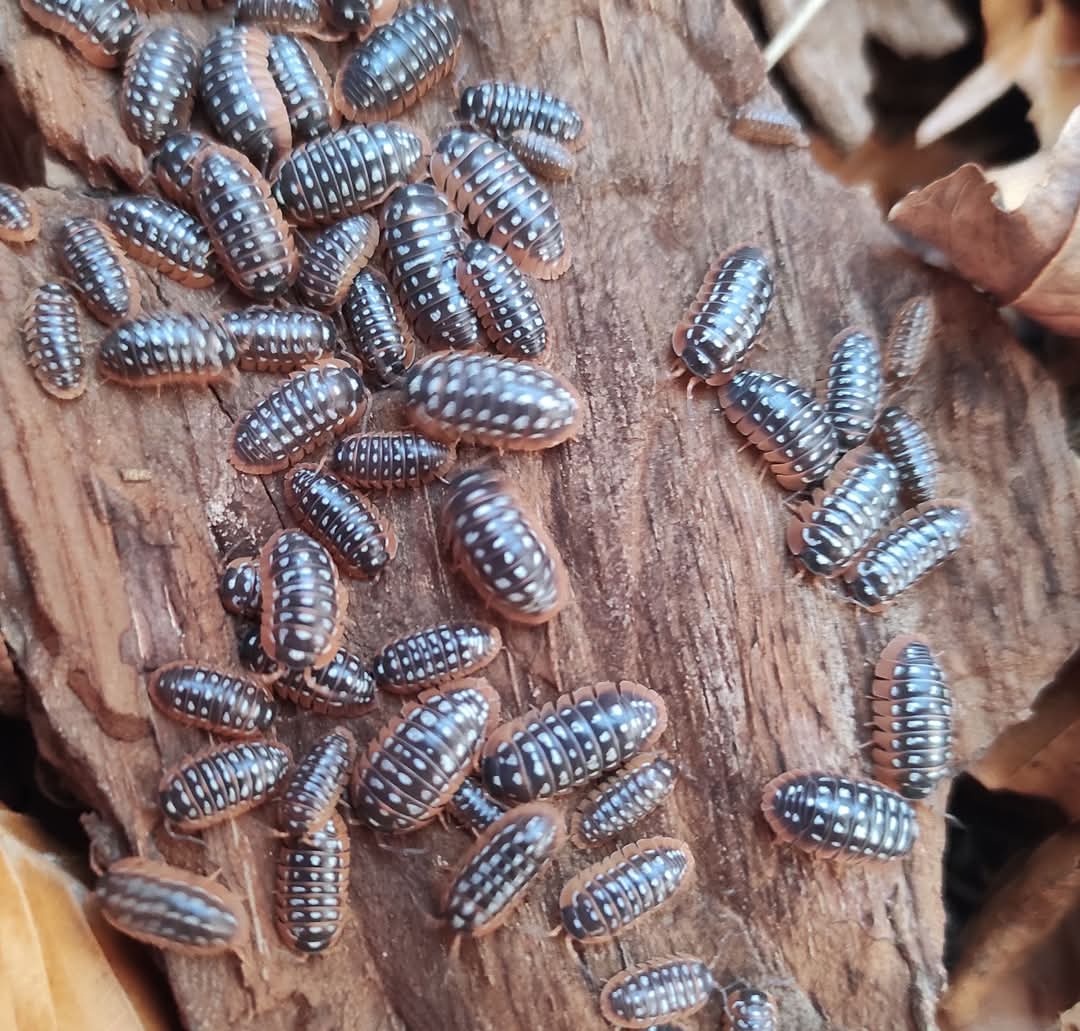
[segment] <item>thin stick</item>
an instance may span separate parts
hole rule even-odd
[[[768,44],[763,53],[766,70],[771,70],[785,55],[794,44],[810,22],[827,4],[829,0],[803,0],[802,6],[783,24]]]

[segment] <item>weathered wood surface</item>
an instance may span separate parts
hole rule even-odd
[[[508,650],[490,670],[508,715],[598,679],[636,678],[662,691],[672,712],[665,744],[684,766],[687,780],[644,831],[686,836],[698,859],[696,886],[666,911],[615,943],[572,955],[547,937],[560,884],[596,857],[566,852],[507,929],[449,959],[447,939],[426,918],[439,875],[469,844],[462,832],[438,829],[385,843],[354,832],[350,926],[337,951],[312,962],[297,961],[278,946],[269,917],[273,842],[265,812],[205,833],[206,849],[162,835],[151,803],[160,769],[203,742],[153,714],[145,697],[146,671],[177,657],[231,663],[234,630],[214,595],[218,571],[234,550],[253,550],[283,520],[279,478],[238,477],[225,460],[230,421],[275,380],[248,374],[214,391],[133,392],[94,381],[82,401],[61,406],[38,391],[16,345],[22,306],[31,287],[54,272],[48,245],[63,214],[101,206],[78,193],[36,192],[47,213],[45,240],[23,253],[0,249],[0,387],[4,416],[0,426],[0,627],[28,688],[34,732],[85,801],[120,821],[136,848],[221,876],[249,900],[256,932],[245,960],[166,960],[184,1021],[195,1028],[600,1029],[596,998],[601,983],[626,963],[677,950],[714,958],[719,979],[745,975],[775,985],[788,1028],[930,1028],[943,975],[940,882],[945,793],[924,809],[916,854],[903,863],[842,869],[775,850],[757,813],[761,784],[782,769],[809,765],[861,771],[867,664],[895,632],[925,632],[946,654],[959,699],[959,758],[967,761],[1022,712],[1072,648],[1080,609],[1080,560],[1073,539],[1080,480],[1066,444],[1055,385],[1011,339],[987,299],[904,258],[869,198],[840,188],[802,151],[761,150],[727,135],[725,116],[762,87],[761,63],[742,19],[709,0],[670,5],[573,0],[541,6],[510,0],[472,6],[458,81],[496,73],[557,85],[586,108],[596,128],[576,181],[556,192],[576,255],[571,273],[540,288],[556,330],[554,365],[585,393],[588,425],[580,441],[543,455],[499,459],[543,512],[570,568],[576,598],[550,629],[503,628]],[[812,382],[822,373],[829,338],[850,322],[884,331],[892,309],[932,284],[946,320],[940,346],[906,401],[928,422],[943,454],[945,492],[971,501],[979,518],[973,542],[950,566],[876,618],[793,576],[783,552],[783,495],[727,427],[709,390],[691,400],[667,379],[669,334],[716,252],[748,239],[777,256],[779,294],[756,365]],[[433,526],[441,493],[393,496],[386,504],[403,546],[378,585],[353,585],[348,640],[364,655],[411,626],[481,611],[437,553]],[[147,306],[201,307],[215,299],[143,277]],[[278,733],[296,751],[326,730],[326,721],[286,716]],[[430,128],[450,120],[450,84],[426,99],[417,119]],[[396,706],[384,698],[378,713],[352,724],[362,742]],[[383,397],[373,423],[396,426],[395,398]],[[718,1023],[717,999],[694,1026]],[[149,482],[124,479],[131,469],[150,470]]]

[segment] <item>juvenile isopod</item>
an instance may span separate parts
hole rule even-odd
[[[253,740],[213,746],[183,760],[165,772],[158,787],[160,807],[174,828],[182,831],[202,829],[236,817],[264,803],[276,793],[284,779],[291,761],[291,754],[285,746],[268,740]]]
[[[725,990],[724,995],[725,1013],[728,1031],[779,1031],[779,1017],[776,1003],[768,993],[750,986],[739,985],[734,988]]]
[[[676,784],[678,769],[674,762],[661,755],[647,753],[638,756],[596,786],[579,804],[571,819],[571,840],[577,848],[591,848],[610,840],[632,827],[658,808],[672,792]]]
[[[558,809],[550,804],[539,802],[513,809],[500,817],[483,832],[453,870],[439,900],[438,911],[452,932],[478,937],[491,933],[504,923],[524,898],[524,893],[543,871],[565,841],[563,818]]]
[[[27,360],[41,388],[54,397],[66,400],[80,397],[86,389],[86,373],[83,343],[75,297],[69,289],[61,283],[47,282],[36,288],[26,309],[23,324],[23,336]]]
[[[878,342],[863,331],[850,329],[841,332],[834,339],[830,349],[830,359],[824,394],[826,410],[836,431],[840,449],[848,451],[864,442],[874,428],[883,396],[883,380]]]
[[[454,463],[457,454],[454,446],[435,441],[412,431],[390,431],[354,434],[341,439],[333,449],[332,468],[347,482],[362,489],[383,489],[417,487],[442,477]]]
[[[678,324],[672,337],[672,348],[691,377],[691,384],[700,379],[709,385],[722,385],[730,381],[739,365],[746,359],[760,332],[775,292],[774,278],[769,258],[757,247],[743,246],[726,253],[713,262],[685,319]]]
[[[512,153],[497,141],[471,130],[454,128],[440,138],[431,157],[430,174],[435,184],[459,210],[480,236],[505,251],[523,272],[543,280],[557,279],[570,268],[571,256],[559,214],[549,194]]]
[[[161,144],[168,135],[187,126],[191,118],[198,81],[200,55],[193,40],[181,30],[173,26],[156,26],[140,32],[133,42],[125,63],[120,95],[120,121],[128,138],[144,149],[151,149]]]
[[[164,312],[122,323],[105,336],[99,352],[99,367],[104,377],[129,387],[142,388],[157,387],[168,384],[202,384],[220,381],[230,376],[236,364],[237,352],[233,337],[222,324],[203,315]]]
[[[343,791],[355,757],[356,743],[352,734],[346,727],[338,727],[318,740],[299,762],[287,781],[278,802],[278,829],[292,836],[304,836],[324,825],[332,816]]]
[[[310,307],[326,313],[339,309],[359,273],[366,268],[375,252],[379,239],[378,222],[370,216],[361,214],[344,219],[322,230],[302,248],[296,286],[301,299]]]
[[[351,805],[358,819],[374,830],[401,833],[416,830],[433,821],[450,800],[474,766],[478,750],[499,717],[499,697],[485,680],[465,680],[426,692],[404,707],[401,713],[382,728],[355,765],[350,788]]]
[[[226,566],[219,583],[219,593],[224,609],[240,617],[250,619],[259,619],[261,611],[261,583],[258,560],[242,557],[233,560]]]
[[[323,953],[339,939],[346,919],[350,864],[350,844],[348,830],[339,816],[333,815],[321,828],[301,838],[286,840],[278,846],[274,897],[276,926],[280,939],[291,950],[304,955]]]
[[[297,462],[335,435],[354,425],[367,409],[368,396],[361,375],[347,363],[334,359],[324,359],[312,367],[298,371],[239,418],[235,424],[230,461],[238,471],[261,475],[281,470]]]
[[[269,693],[255,682],[209,667],[180,660],[158,668],[151,675],[148,686],[148,695],[155,707],[174,720],[228,738],[256,738],[267,731],[275,716],[275,705]]]
[[[236,340],[239,353],[239,368],[261,372],[288,372],[311,364],[332,351],[336,340],[336,330],[332,321],[322,314],[298,308],[278,308],[263,306],[254,306],[225,313],[221,321]]]
[[[486,792],[478,781],[472,777],[467,777],[448,802],[448,812],[458,823],[478,836],[499,819],[506,811],[505,807]]]
[[[782,487],[798,492],[823,480],[835,464],[839,452],[837,434],[825,409],[809,392],[794,382],[774,374],[745,370],[736,373],[719,392],[719,402],[729,422],[761,452]]]
[[[461,42],[461,29],[453,10],[446,4],[424,0],[406,9],[378,28],[343,62],[335,81],[334,98],[337,107],[350,121],[371,122],[394,117],[416,102],[451,71]]]
[[[780,103],[755,99],[740,106],[731,117],[730,127],[732,134],[749,142],[770,146],[806,148],[811,143],[798,119]]]
[[[343,31],[355,33],[362,39],[367,37],[375,27],[386,24],[396,14],[399,0],[326,0],[325,6],[327,19],[334,27]]]
[[[860,781],[825,772],[792,771],[776,777],[765,786],[762,798],[762,810],[766,820],[779,841],[820,857],[839,860],[890,859],[906,855],[911,849],[919,833],[914,810],[899,794],[874,781]]]
[[[319,0],[236,0],[236,17],[239,22],[256,24],[271,32],[308,36],[327,41],[339,41],[344,38],[344,33],[326,24],[323,5]]]
[[[294,143],[300,144],[321,136],[337,128],[340,123],[340,117],[330,98],[330,79],[320,58],[309,45],[289,35],[272,35],[269,62],[270,72],[283,99],[288,116]]]
[[[207,231],[197,219],[179,207],[154,197],[134,196],[116,199],[108,205],[106,221],[120,245],[133,259],[192,289],[212,286],[220,271]]]
[[[27,16],[46,29],[67,40],[90,64],[103,68],[114,68],[122,62],[140,26],[140,18],[126,0],[20,0],[20,6]]]
[[[346,295],[343,314],[352,353],[359,358],[365,370],[378,386],[393,386],[398,384],[414,360],[415,348],[412,336],[402,328],[395,303],[388,283],[382,274],[372,269],[364,269],[353,278]]]
[[[653,746],[667,726],[667,707],[660,696],[642,685],[625,680],[581,688],[496,728],[485,744],[480,766],[485,787],[494,797],[518,803],[564,795],[578,786],[597,780]]]
[[[600,1009],[605,1019],[620,1027],[645,1029],[658,1022],[688,1017],[704,1007],[717,984],[705,963],[693,957],[678,955],[650,961],[621,971],[606,983],[600,996]]]
[[[575,389],[558,374],[524,361],[479,353],[436,352],[413,365],[404,381],[406,416],[419,431],[437,440],[481,444],[504,450],[538,450],[553,447],[576,436],[580,429],[582,403]]]
[[[877,438],[883,450],[893,461],[899,473],[901,490],[908,501],[914,504],[928,502],[936,496],[939,466],[938,454],[932,440],[923,426],[906,410],[897,406],[890,406],[883,411],[878,423]]]
[[[961,544],[971,525],[971,512],[963,502],[941,500],[923,504],[903,514],[874,540],[857,560],[846,568],[844,578],[849,594],[857,603],[873,611],[878,611],[954,554]]]
[[[505,141],[508,149],[532,174],[551,181],[564,181],[572,178],[576,170],[576,158],[564,145],[538,132],[529,130],[519,130],[512,133]]]
[[[921,366],[936,333],[937,325],[936,307],[933,298],[927,294],[910,298],[897,310],[891,324],[886,344],[886,372],[891,380],[902,381],[912,378]]]
[[[0,182],[0,241],[19,244],[31,242],[39,236],[41,228],[41,218],[40,209],[37,203],[16,188]]]
[[[499,352],[510,357],[533,359],[542,357],[547,350],[548,336],[546,320],[532,286],[506,253],[483,240],[472,240],[465,248],[458,269],[458,279],[463,291],[475,310],[488,339]]]
[[[537,516],[527,508],[518,491],[502,473],[489,469],[473,469],[459,475],[451,481],[441,520],[444,541],[448,541],[452,560],[485,604],[510,621],[537,626],[553,619],[570,600],[569,578],[558,549]]]
[[[164,949],[192,955],[210,955],[238,949],[248,937],[250,925],[240,898],[213,880],[167,864],[130,856],[112,863],[97,883],[96,894],[104,918],[120,932],[139,941]]]
[[[905,799],[916,800],[928,797],[941,779],[948,775],[951,763],[952,715],[951,692],[944,671],[928,645],[915,637],[901,636],[892,640],[883,652],[875,668],[873,686],[874,746],[871,755],[875,778],[899,792]]]
[[[409,694],[471,675],[492,662],[502,647],[501,635],[496,628],[479,623],[446,622],[414,631],[387,644],[373,659],[371,668],[377,684],[385,690],[401,694]]]
[[[204,148],[214,145],[212,140],[200,131],[184,130],[173,133],[166,138],[151,160],[150,166],[158,187],[167,199],[193,214],[197,211],[193,189],[193,166],[195,158]]]
[[[77,217],[64,220],[59,237],[59,262],[89,313],[103,324],[112,325],[138,315],[140,304],[140,292],[134,270],[110,230],[101,222],[85,217]]]
[[[587,128],[584,118],[569,102],[546,90],[511,82],[488,80],[466,88],[461,92],[457,114],[463,121],[501,138],[520,130],[533,131],[576,150],[583,146],[587,138]]]

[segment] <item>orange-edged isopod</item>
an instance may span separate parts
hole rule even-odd
[[[224,608],[231,613],[240,617],[250,619],[259,619],[261,611],[261,583],[258,559],[240,557],[233,560],[227,565],[219,582],[219,595]]]
[[[151,675],[148,684],[148,696],[157,709],[176,721],[227,738],[247,738],[258,737],[267,731],[274,720],[276,709],[272,696],[256,682],[204,665],[180,660],[157,668]]]
[[[344,219],[325,228],[302,246],[296,288],[303,302],[310,307],[323,312],[333,312],[340,308],[359,273],[367,267],[379,243],[379,229],[377,221],[369,215],[359,214]]]
[[[204,288],[212,286],[221,272],[205,227],[188,212],[169,202],[148,195],[117,198],[107,208],[106,221],[120,245],[131,258],[190,288]]]
[[[156,148],[170,134],[187,127],[193,110],[198,82],[200,55],[195,43],[190,36],[175,26],[154,26],[140,32],[134,40],[124,65],[124,73],[120,93],[120,121],[128,138],[144,149]]]
[[[512,133],[506,140],[506,146],[531,173],[549,181],[564,181],[572,178],[576,170],[576,158],[564,145],[538,132],[529,130],[519,130]]]
[[[592,848],[612,839],[632,827],[658,808],[669,797],[676,784],[679,769],[673,761],[655,753],[645,753],[636,757],[602,781],[579,803],[571,818],[571,840],[577,848]]]
[[[588,127],[584,118],[570,102],[542,88],[504,81],[487,80],[465,88],[460,95],[457,113],[460,119],[497,137],[505,138],[518,131],[532,131],[575,150],[581,148],[588,139]]]
[[[67,40],[90,64],[103,68],[114,68],[122,62],[140,26],[140,17],[126,0],[20,0],[20,6],[26,15],[43,27]]]
[[[707,965],[699,959],[690,956],[676,955],[656,959],[625,969],[607,981],[600,995],[600,1010],[606,1020],[620,1027],[646,1029],[659,1022],[687,1017],[702,1009],[718,986]]]
[[[767,992],[745,984],[739,984],[734,987],[723,990],[726,1022],[726,1031],[779,1031],[779,1015],[775,1001]]]
[[[396,694],[410,694],[468,676],[487,666],[495,659],[502,647],[502,637],[496,627],[470,622],[444,622],[411,632],[387,644],[372,660],[371,669],[377,683],[382,688]]]
[[[106,378],[130,388],[154,388],[169,384],[194,385],[217,382],[230,377],[236,365],[237,351],[234,339],[222,323],[200,314],[162,312],[122,323],[110,331],[103,340],[99,352],[99,369]]]
[[[324,5],[318,0],[237,0],[235,11],[237,22],[255,24],[273,33],[292,34],[280,38],[290,38],[294,36],[308,36],[326,41],[340,41],[345,37],[344,33],[327,24],[324,15]]]
[[[755,98],[740,106],[731,117],[730,126],[732,134],[749,142],[771,146],[804,148],[810,146],[810,140],[798,119],[780,103]]]
[[[921,423],[905,409],[894,405],[886,408],[878,419],[877,439],[882,449],[894,463],[899,473],[901,492],[910,503],[917,504],[928,502],[936,496],[939,471],[939,461],[936,448],[928,433]]]
[[[262,372],[289,372],[312,364],[331,352],[336,342],[336,329],[332,320],[320,313],[300,308],[277,308],[266,306],[252,306],[226,313],[221,319],[236,341],[239,354],[238,364],[241,369]]]
[[[86,388],[86,361],[75,296],[64,284],[47,281],[36,288],[26,309],[22,328],[26,357],[36,379],[43,390],[54,397],[65,400],[75,399],[83,394]]]
[[[347,916],[350,862],[350,845],[348,829],[340,817],[334,814],[323,826],[301,838],[284,840],[278,847],[274,896],[275,925],[280,939],[289,949],[302,955],[320,954],[330,948],[340,937]]]
[[[922,364],[935,337],[937,329],[937,312],[933,297],[929,295],[919,295],[908,300],[897,310],[891,323],[886,343],[885,356],[886,375],[892,380],[901,382],[914,376]]]
[[[348,483],[359,488],[382,490],[418,487],[444,476],[456,459],[456,447],[426,437],[413,431],[387,431],[355,434],[345,437],[335,445],[331,467]]]
[[[136,316],[140,308],[140,292],[134,269],[109,228],[100,221],[81,216],[67,219],[63,222],[58,240],[60,264],[84,305],[93,317],[106,325],[113,325]]]
[[[447,809],[452,818],[466,829],[478,836],[493,824],[506,812],[506,808],[486,792],[478,780],[470,776],[465,779],[449,801]]]
[[[868,438],[876,423],[883,396],[884,386],[879,347],[875,339],[867,333],[857,329],[849,329],[841,332],[833,340],[830,350],[830,360],[823,393],[826,410],[836,431],[840,449],[846,452],[862,443]]]
[[[167,199],[193,214],[197,212],[193,188],[193,166],[195,158],[201,150],[215,144],[208,135],[194,130],[183,130],[169,134],[151,159],[150,167],[158,187]]]
[[[289,35],[276,34],[272,36],[269,63],[270,71],[284,102],[288,114],[294,142],[300,144],[321,136],[337,128],[341,118],[333,105],[330,95],[330,78],[318,54],[306,43]]]
[[[16,187],[0,182],[0,241],[18,244],[31,242],[39,236],[41,229],[41,213],[37,203]]]
[[[356,743],[352,733],[346,727],[338,727],[317,740],[300,760],[286,782],[277,805],[277,825],[280,830],[294,837],[304,836],[314,831],[331,819],[344,789],[355,757]]]
[[[371,380],[379,387],[397,386],[414,360],[415,348],[413,337],[403,326],[389,285],[382,274],[367,267],[354,277],[346,295],[343,313],[350,349],[359,360]]]

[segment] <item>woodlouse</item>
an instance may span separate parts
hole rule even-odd
[[[27,306],[22,327],[27,360],[41,388],[54,397],[66,400],[80,397],[86,389],[86,374],[83,341],[79,323],[76,300],[72,292],[61,283],[46,282],[36,288]]]
[[[322,543],[335,560],[345,576],[360,579],[376,579],[397,553],[397,540],[392,528],[372,501],[349,487],[333,474],[312,466],[301,465],[292,469],[285,478],[284,491],[286,501],[300,527]]]
[[[279,846],[276,864],[275,903],[275,924],[281,941],[293,951],[306,955],[320,953],[331,947],[340,936],[346,919],[350,864],[350,844],[348,831],[340,817],[333,815],[322,828],[300,839],[284,841]]]
[[[828,577],[839,575],[893,515],[899,495],[899,476],[896,466],[883,454],[864,446],[847,454],[828,475],[823,488],[816,489],[812,497],[798,504],[788,524],[787,543],[790,551],[809,572]]]
[[[693,957],[677,955],[652,960],[624,970],[614,976],[605,984],[600,997],[600,1009],[605,1019],[620,1027],[644,1029],[659,1021],[688,1017],[704,1007],[717,984],[705,963]]]
[[[414,360],[415,348],[411,335],[403,330],[399,323],[397,310],[389,285],[384,277],[374,269],[364,269],[353,278],[346,295],[343,313],[351,350],[359,359],[365,370],[379,386],[392,386],[398,384]]]
[[[943,669],[927,643],[910,636],[901,636],[892,640],[884,650],[875,668],[873,685],[874,747],[871,754],[875,777],[910,800],[924,799],[931,794],[939,781],[948,775],[951,763],[952,715],[951,692]]]
[[[458,117],[479,129],[503,138],[519,130],[534,131],[577,150],[586,142],[587,128],[584,118],[569,102],[546,90],[510,82],[488,80],[466,88],[461,93],[457,111]]]
[[[258,619],[261,613],[262,591],[258,560],[242,557],[233,560],[226,566],[219,583],[219,593],[224,609],[242,618]]]
[[[841,451],[848,451],[864,442],[874,428],[883,396],[883,378],[878,343],[869,334],[856,329],[847,329],[835,337],[830,348],[830,361],[824,393],[826,410],[835,429]]]
[[[438,904],[438,912],[454,933],[480,937],[491,933],[504,923],[521,902],[528,887],[542,872],[564,843],[565,835],[562,816],[558,809],[546,803],[536,803],[511,810],[500,817],[482,833],[452,871]]]
[[[398,0],[326,0],[326,17],[331,24],[342,31],[356,33],[361,39],[368,37],[373,29],[390,21],[398,10]]]
[[[503,450],[539,450],[552,447],[576,436],[580,429],[582,401],[571,385],[555,373],[524,361],[478,353],[437,352],[416,363],[407,373],[404,384],[406,416],[419,431],[437,440],[483,444]]]
[[[122,323],[106,335],[99,350],[99,368],[104,376],[125,386],[139,388],[157,387],[168,384],[201,384],[219,381],[229,376],[236,364],[237,352],[232,336],[221,323],[203,315],[164,312]]]
[[[495,627],[471,622],[446,622],[414,631],[387,644],[373,659],[371,668],[377,684],[384,689],[395,693],[410,694],[473,674],[491,663],[502,647],[501,635]]]
[[[116,199],[108,205],[106,220],[116,239],[131,258],[190,288],[206,288],[213,284],[220,271],[207,231],[197,219],[179,207],[154,197],[135,196]]]
[[[754,99],[740,106],[732,116],[730,126],[732,134],[749,142],[771,146],[808,147],[811,143],[798,119],[783,105]]]
[[[576,158],[564,145],[536,131],[519,130],[512,133],[505,141],[508,149],[531,173],[551,181],[564,181],[572,178],[576,170]]]
[[[844,576],[849,594],[859,604],[873,611],[878,611],[950,557],[959,547],[971,526],[971,512],[963,503],[945,499],[923,504],[902,515],[873,541],[859,559],[848,567]]]
[[[310,307],[325,312],[336,311],[343,303],[358,274],[368,265],[378,245],[379,237],[378,222],[370,216],[361,214],[347,218],[322,230],[302,250],[296,286],[301,299]]]
[[[897,310],[891,323],[886,343],[886,372],[890,379],[900,381],[912,378],[921,366],[936,333],[937,323],[937,313],[933,298],[928,295],[921,295],[909,299]]]
[[[458,279],[463,291],[475,310],[488,339],[501,354],[511,357],[533,359],[540,358],[547,350],[548,336],[546,320],[532,286],[506,253],[483,240],[474,240],[465,246],[458,268]]]
[[[258,622],[241,626],[237,634],[237,652],[240,663],[248,670],[263,675],[272,675],[280,672],[278,667],[261,646],[261,628]],[[261,612],[261,601],[260,606],[253,618],[259,619]],[[278,681],[274,681],[274,686],[277,686]]]
[[[386,270],[410,324],[419,341],[429,347],[469,348],[478,343],[482,334],[478,319],[457,281],[456,268],[462,252],[461,241],[464,231],[461,217],[442,194],[430,183],[415,183],[398,188],[389,196],[381,214]]]
[[[557,547],[535,513],[528,508],[517,490],[502,473],[488,469],[473,469],[453,478],[441,518],[444,541],[448,542],[454,566],[460,570],[484,603],[508,620],[529,625],[538,625],[552,620],[570,600],[569,578]]]
[[[302,309],[282,309],[264,306],[254,306],[229,312],[221,320],[236,340],[239,356],[239,368],[261,372],[289,372],[311,364],[333,350],[336,340],[336,330],[332,321],[322,314]]]
[[[64,220],[59,237],[59,261],[84,305],[93,317],[108,326],[137,315],[140,307],[140,292],[134,270],[110,230],[101,222],[85,217],[77,217]]]
[[[236,0],[236,17],[239,22],[256,24],[270,32],[309,36],[327,41],[339,41],[344,38],[344,33],[328,25],[324,19],[323,4],[318,0]]]
[[[724,1004],[728,1031],[779,1031],[779,1017],[776,1003],[768,993],[750,986],[739,985],[724,992]]]
[[[760,249],[750,246],[742,246],[726,253],[713,262],[685,319],[677,325],[672,338],[672,348],[693,379],[717,386],[727,383],[750,352],[760,332],[774,295],[775,285],[770,261]]]
[[[41,215],[37,203],[16,188],[0,182],[0,240],[18,244],[31,242],[39,236],[41,228]]]
[[[334,436],[355,424],[367,409],[368,397],[361,375],[347,363],[334,359],[324,359],[314,366],[298,371],[236,421],[229,462],[240,471],[260,475],[281,470],[298,461]]]
[[[929,435],[921,424],[906,410],[897,406],[890,406],[883,411],[878,422],[877,439],[884,452],[892,459],[899,473],[901,489],[907,500],[914,504],[928,502],[936,496],[938,479],[939,463],[937,451]]]
[[[571,840],[578,848],[591,848],[610,840],[632,827],[658,808],[674,790],[678,773],[676,764],[662,755],[647,753],[636,757],[597,786],[580,802],[571,819]]]
[[[300,144],[319,137],[337,128],[340,123],[340,115],[333,106],[330,95],[331,84],[329,76],[320,58],[309,45],[288,35],[272,35],[268,67],[285,104],[294,142]]]
[[[559,901],[563,926],[569,936],[579,943],[593,944],[607,941],[666,904],[688,883],[694,869],[694,858],[687,844],[674,838],[653,837],[618,848],[613,854],[581,871],[563,887]]]
[[[190,36],[174,26],[156,26],[139,33],[133,42],[125,63],[120,95],[120,122],[129,138],[145,150],[157,147],[170,134],[187,126],[192,115],[199,74],[199,51]]]
[[[719,391],[719,401],[729,422],[761,452],[782,487],[798,491],[822,481],[835,464],[838,454],[838,438],[825,408],[806,390],[796,383],[774,374],[745,370],[735,374],[729,383]]]
[[[384,489],[418,487],[443,476],[454,463],[457,454],[454,446],[435,441],[413,431],[390,431],[354,434],[341,439],[334,448],[332,467],[346,482],[363,489]]]
[[[337,570],[329,553],[319,542],[300,530],[282,530],[273,535],[263,547],[260,557],[260,577],[262,585],[261,643],[268,656],[279,665],[294,671],[323,667],[331,661],[339,647],[348,596],[339,583]]]
[[[269,185],[250,161],[238,152],[218,146],[201,149],[192,160],[193,188],[197,213],[206,227],[222,267],[228,277],[241,292],[257,300],[272,300],[289,288],[296,276],[297,258],[291,231],[270,193]]]
[[[334,98],[337,107],[350,121],[371,122],[394,117],[416,102],[451,71],[461,42],[461,29],[453,10],[446,4],[421,1],[396,14],[391,20],[377,28],[342,64],[335,81]]]
[[[27,16],[49,31],[67,40],[89,63],[102,68],[114,68],[122,62],[140,25],[140,18],[126,0],[20,0],[20,6]]]
[[[459,210],[480,236],[505,251],[523,272],[543,280],[557,279],[570,268],[571,256],[558,211],[546,190],[502,144],[482,134],[455,127],[439,139],[431,158],[430,174],[435,184]]]
[[[287,781],[279,799],[277,825],[280,830],[292,836],[304,836],[324,825],[332,816],[343,791],[355,757],[356,743],[352,733],[346,727],[338,727],[314,743],[297,765]]]
[[[172,825],[181,831],[202,829],[236,817],[266,802],[280,787],[291,761],[291,754],[285,746],[268,740],[250,740],[210,747],[183,760],[163,774],[158,790],[161,809]]]
[[[450,814],[458,823],[478,836],[499,819],[507,810],[487,793],[479,782],[472,777],[467,777],[451,798],[447,807]]]
[[[563,795],[580,785],[596,780],[653,746],[667,726],[667,708],[661,697],[642,685],[628,681],[602,683],[577,690],[498,727],[486,741],[480,766],[485,787],[496,798],[522,802]]]
[[[196,156],[205,148],[213,145],[213,141],[203,133],[190,129],[173,133],[166,138],[151,160],[150,165],[157,185],[167,199],[193,213],[197,212],[193,186],[193,166]]]
[[[499,697],[485,680],[464,680],[446,687],[427,691],[403,708],[401,713],[382,728],[355,765],[350,790],[351,805],[358,819],[373,829],[386,832],[412,832],[430,823],[448,803],[473,767],[479,747],[499,717]]]
[[[266,690],[252,681],[208,667],[181,660],[161,666],[152,673],[148,685],[148,694],[152,703],[164,714],[182,723],[228,738],[245,738],[258,737],[270,727],[276,712],[273,700]]]
[[[139,941],[164,949],[192,955],[211,955],[239,948],[248,937],[249,923],[241,899],[213,880],[164,863],[133,857],[113,862],[97,883],[96,892],[104,918],[120,932]]]

